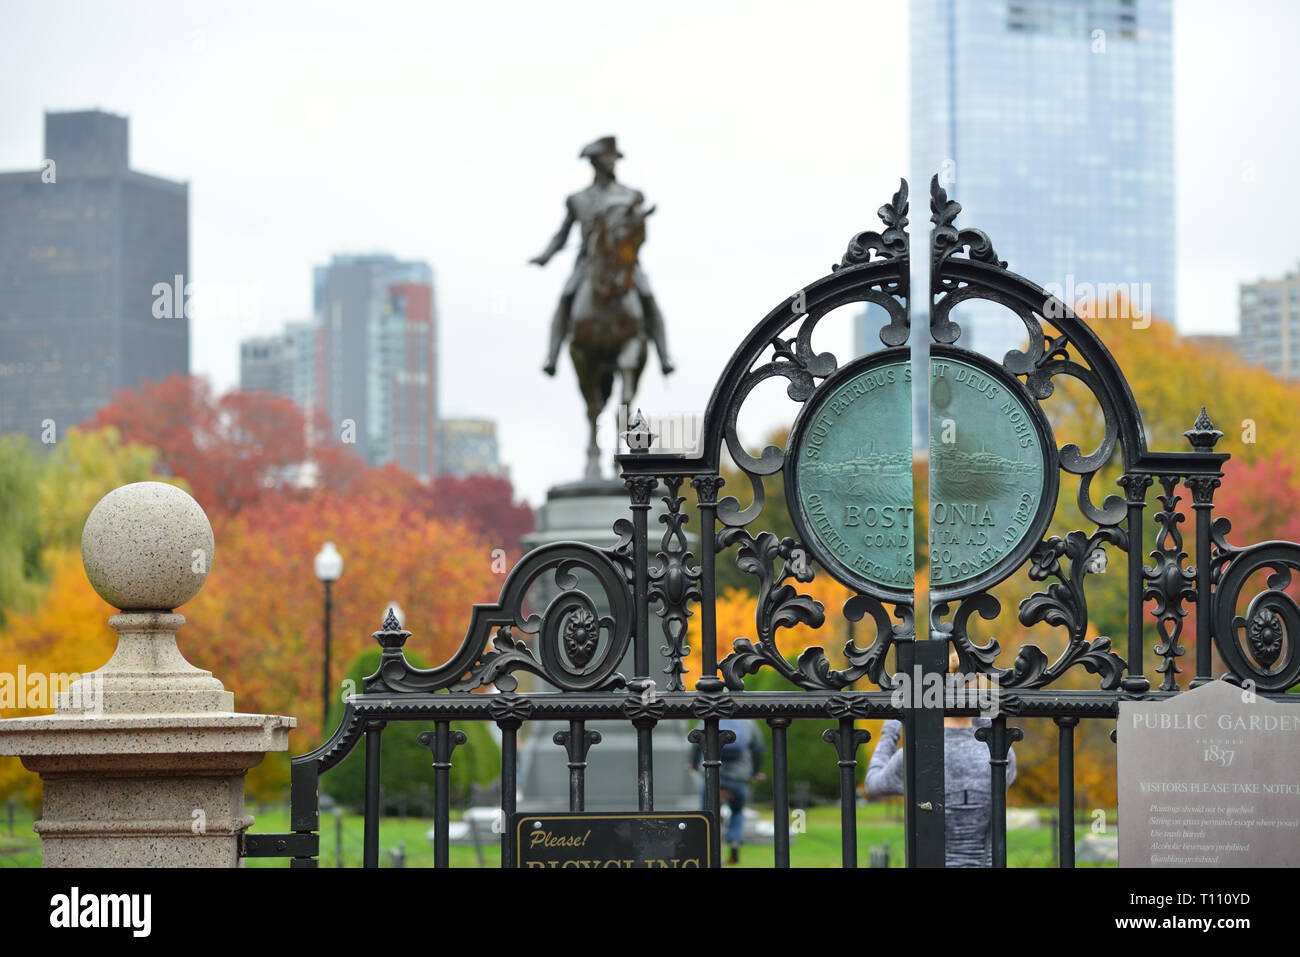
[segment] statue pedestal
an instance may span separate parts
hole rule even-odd
[[[613,546],[619,538],[611,529],[619,518],[631,519],[628,490],[618,480],[587,480],[551,488],[545,504],[536,511],[536,530],[521,540],[525,552],[553,542],[578,541],[601,547]],[[628,721],[590,721],[586,727],[601,734],[601,740],[588,753],[585,783],[585,809],[592,811],[637,811],[637,757],[636,728]],[[554,732],[568,729],[567,722],[539,721],[525,723],[520,746],[519,811],[568,810],[569,775],[565,750],[553,742]],[[686,770],[694,747],[686,740],[689,721],[661,721],[654,730],[654,810],[699,810],[701,800],[699,779]],[[666,661],[658,650],[664,642],[658,616],[650,613],[650,676],[661,690],[667,684]],[[647,520],[652,553],[664,527],[657,517],[667,510],[661,499],[655,497]],[[618,670],[629,679],[635,675],[632,647]],[[538,678],[530,690],[554,690]],[[689,535],[690,548],[697,550],[697,536]],[[520,674],[521,689],[529,676]]]

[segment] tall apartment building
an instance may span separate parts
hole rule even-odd
[[[324,412],[337,439],[355,443],[357,452],[372,465],[395,463],[426,481],[436,473],[437,435],[436,369],[437,339],[431,268],[423,262],[400,262],[390,255],[336,255],[329,265],[314,269],[315,318],[310,322],[289,323],[280,334],[241,341],[241,389],[266,389],[292,398],[305,409]]]
[[[913,210],[928,209],[928,177],[938,172],[949,196],[963,204],[959,224],[986,230],[1010,268],[1073,303],[1119,284],[1129,300],[1170,322],[1176,319],[1171,0],[911,0],[911,170],[925,173],[927,182],[913,184]],[[973,303],[958,306],[954,316],[968,332],[962,342],[999,357],[1023,339],[1023,326],[1004,309]]]
[[[1275,375],[1284,378],[1300,378],[1300,272],[1292,272],[1277,280],[1260,280],[1256,283],[1242,284],[1239,290],[1240,331],[1236,341],[1238,352],[1244,360],[1262,366]]]
[[[372,352],[371,375],[372,406],[380,414],[372,422],[373,447],[382,461],[391,461],[425,480],[434,476],[438,442],[436,396],[436,340],[433,311],[433,291],[431,282],[407,281],[389,286],[389,305],[382,320],[372,325]]]
[[[188,281],[188,184],[130,170],[127,118],[97,111],[45,113],[44,157],[39,169],[0,174],[0,432],[19,432],[38,437],[47,418],[63,429],[90,418],[118,389],[189,372],[189,322],[185,314],[184,286]],[[183,291],[179,301],[164,301],[154,290],[160,285]]]
[[[436,375],[437,341],[432,269],[425,263],[398,261],[394,256],[382,255],[338,255],[314,272],[314,320],[319,332],[319,362],[310,362],[307,338],[301,335],[295,353],[300,379],[311,369],[314,379],[310,387],[313,402],[326,413],[337,435],[352,435],[359,453],[373,465],[394,462],[425,480],[436,473],[437,380]]]
[[[284,335],[290,345],[293,358],[292,387],[287,393],[303,409],[314,409],[317,402],[317,384],[321,377],[320,369],[324,360],[324,338],[322,329],[315,321],[296,321],[286,325]]]

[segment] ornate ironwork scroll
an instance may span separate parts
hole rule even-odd
[[[807,582],[813,578],[812,564],[804,547],[790,537],[780,539],[766,530],[753,539],[745,529],[724,529],[717,538],[720,549],[740,543],[739,563],[742,570],[759,578],[756,612],[757,646],[747,638],[735,639],[734,650],[719,664],[728,689],[743,690],[745,675],[752,674],[765,665],[773,668],[791,683],[806,689],[832,690],[845,688],[865,674],[882,687],[892,686],[884,671],[885,654],[902,629],[892,624],[883,604],[872,596],[856,595],[847,601],[843,612],[848,620],[859,621],[869,613],[877,626],[876,640],[866,649],[859,648],[853,640],[847,643],[843,652],[851,667],[843,670],[832,669],[822,646],[805,647],[793,667],[780,652],[775,639],[777,630],[801,623],[819,628],[826,620],[822,603],[799,593],[789,580]],[[898,612],[904,627],[910,629],[910,614]]]
[[[931,247],[932,275],[937,275],[944,262],[963,250],[967,250],[971,260],[989,263],[1005,270],[1006,262],[998,259],[990,238],[984,231],[972,228],[957,229],[953,224],[962,207],[957,201],[948,199],[946,191],[940,186],[939,178],[936,173],[930,182],[931,196],[931,221],[934,227],[931,234]]]
[[[669,510],[659,516],[665,527],[658,556],[661,564],[649,570],[651,601],[658,601],[665,642],[660,651],[670,662],[664,672],[668,674],[667,691],[684,691],[683,675],[684,671],[683,658],[691,652],[686,642],[687,619],[692,615],[691,603],[700,601],[701,595],[699,587],[700,569],[691,565],[691,556],[683,527],[688,517],[680,508],[686,499],[678,494],[684,476],[666,477],[664,481],[669,493],[662,498]]]
[[[508,576],[497,605],[475,605],[468,632],[458,652],[446,663],[430,670],[411,667],[401,650],[410,633],[400,630],[391,611],[375,637],[384,650],[378,671],[364,680],[365,692],[429,692],[446,688],[462,692],[490,684],[503,691],[515,690],[517,670],[533,673],[565,692],[622,688],[627,682],[616,670],[630,645],[632,621],[632,599],[627,577],[625,540],[607,550],[579,543],[559,543],[539,548],[525,555]],[[524,614],[524,602],[531,589],[548,573],[553,575],[554,594],[541,614]],[[578,584],[579,570],[589,573],[601,590],[607,613]]]
[[[1154,650],[1164,659],[1156,670],[1164,675],[1160,690],[1176,690],[1178,686],[1175,676],[1182,671],[1177,666],[1177,659],[1186,652],[1179,641],[1186,612],[1182,603],[1196,601],[1196,569],[1182,567],[1188,555],[1183,549],[1183,537],[1179,527],[1186,517],[1176,510],[1181,497],[1175,493],[1180,476],[1160,476],[1164,494],[1157,496],[1163,508],[1153,519],[1161,527],[1156,537],[1155,550],[1150,553],[1155,564],[1143,568],[1143,577],[1149,586],[1143,590],[1143,600],[1155,600],[1153,611],[1160,639]]]
[[[1292,586],[1295,573],[1300,572],[1300,543],[1272,541],[1242,548],[1234,547],[1226,541],[1232,526],[1227,518],[1219,518],[1213,523],[1214,565],[1211,610],[1214,643],[1233,676],[1241,682],[1251,681],[1257,690],[1264,692],[1283,692],[1300,682],[1300,605],[1286,590]],[[1243,591],[1254,575],[1269,570],[1264,589],[1251,597],[1243,615],[1238,613]]]

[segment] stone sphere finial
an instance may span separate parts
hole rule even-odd
[[[194,597],[202,587],[213,560],[214,537],[208,518],[197,502],[180,488],[157,482],[142,482],[122,486],[103,497],[89,515],[82,533],[83,566],[90,582],[102,599],[122,611],[170,611]]]

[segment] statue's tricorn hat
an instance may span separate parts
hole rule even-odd
[[[610,155],[616,159],[621,159],[624,155],[617,149],[615,136],[605,136],[594,141],[584,147],[580,154],[580,158],[590,158],[601,155]]]

